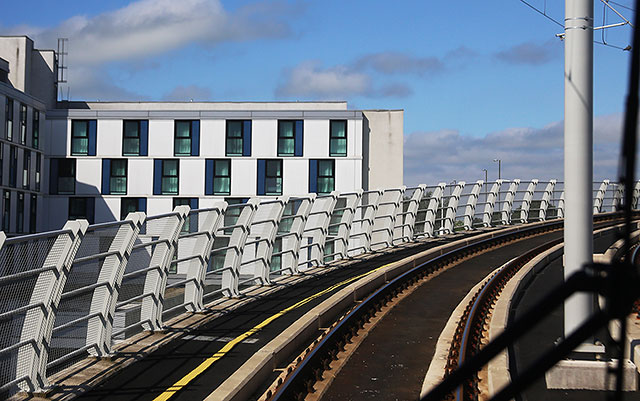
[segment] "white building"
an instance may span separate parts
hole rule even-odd
[[[4,176],[2,181],[3,199],[3,228],[10,233],[26,231],[19,221],[31,224],[30,199],[22,206],[21,196],[36,199],[37,222],[33,228],[39,231],[60,228],[68,218],[85,218],[94,223],[118,219],[137,209],[152,214],[167,212],[177,205],[186,204],[193,208],[206,207],[218,199],[238,202],[250,197],[268,197],[374,189],[402,185],[403,110],[356,111],[347,109],[347,102],[55,102],[55,66],[53,53],[32,50],[32,54],[50,54],[49,75],[29,73],[28,62],[11,60],[17,43],[25,43],[32,48],[31,39],[0,37],[0,69],[8,70],[6,82],[0,86],[0,101],[14,101],[13,121],[2,115],[4,125],[16,120],[14,135],[1,137]],[[24,190],[17,181],[15,164],[29,172]],[[18,109],[27,106],[26,142],[22,144],[22,121]],[[34,132],[42,133],[36,150],[32,144]],[[35,114],[43,128],[32,131]],[[17,159],[11,159],[12,148],[17,149]],[[4,192],[8,192],[9,206],[5,206]],[[42,85],[50,87],[51,91],[35,88]],[[39,101],[34,95],[46,97]]]

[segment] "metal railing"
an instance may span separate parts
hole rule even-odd
[[[220,201],[205,209],[190,210],[188,206],[177,206],[173,212],[148,217],[143,213],[130,213],[124,221],[89,225],[83,220],[68,222],[62,230],[7,239],[0,231],[0,370],[0,393],[4,395],[21,391],[37,392],[48,386],[47,376],[87,356],[104,357],[113,353],[114,345],[142,331],[162,330],[165,320],[180,314],[200,311],[214,298],[235,297],[257,285],[267,285],[289,275],[368,252],[375,252],[415,240],[484,227],[549,220],[564,217],[564,187],[562,182],[530,180],[499,180],[495,182],[455,183],[356,192],[269,199],[250,199],[244,203],[230,204]],[[594,182],[594,213],[610,212],[623,203],[622,188],[614,182]],[[637,207],[640,190],[639,181],[633,193],[633,207]]]

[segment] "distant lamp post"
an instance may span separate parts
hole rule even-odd
[[[488,174],[488,170],[486,169],[481,169],[484,171],[485,177],[484,185],[485,201],[485,205],[487,202],[487,190]]]
[[[493,162],[497,162],[498,164],[498,179],[501,179],[501,159],[493,159]]]

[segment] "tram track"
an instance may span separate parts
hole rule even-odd
[[[351,342],[359,342],[386,311],[400,299],[407,296],[423,283],[433,278],[440,272],[471,258],[512,243],[552,232],[559,232],[562,228],[562,222],[557,221],[537,225],[531,228],[476,241],[460,248],[454,249],[419,265],[390,281],[361,302],[303,352],[294,363],[285,369],[271,388],[264,393],[260,399],[278,400],[291,399],[318,400],[327,387],[325,376],[330,376],[330,382],[354,348]],[[555,238],[516,259],[506,268],[481,289],[461,321],[469,321],[469,329],[464,323],[454,345],[448,365],[450,369],[457,365],[457,357],[470,355],[481,344],[484,321],[492,303],[500,292],[500,288],[517,269],[540,252],[559,242],[562,238]],[[618,223],[620,218],[613,214],[596,217],[594,227],[600,228]],[[479,333],[479,340],[467,334]],[[469,386],[473,393],[474,384]],[[463,335],[466,330],[467,336]]]

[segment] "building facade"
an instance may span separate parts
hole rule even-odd
[[[324,194],[334,191],[347,192],[402,185],[403,110],[349,110],[345,102],[52,102],[44,88],[37,91],[47,98],[40,100],[15,85],[11,79],[15,71],[2,52],[10,52],[13,38],[0,38],[0,51],[7,78],[0,86],[0,101],[7,104],[2,122],[13,130],[0,138],[2,161],[3,230],[10,234],[60,228],[68,219],[83,218],[95,223],[120,219],[132,211],[143,211],[151,215],[168,212],[178,205],[188,205],[192,208],[204,208],[221,199],[231,202],[241,202],[251,197],[271,198],[284,195]],[[55,86],[55,62],[48,81],[27,72],[21,75],[33,90],[38,85]],[[27,63],[15,61],[19,68],[26,70]]]

